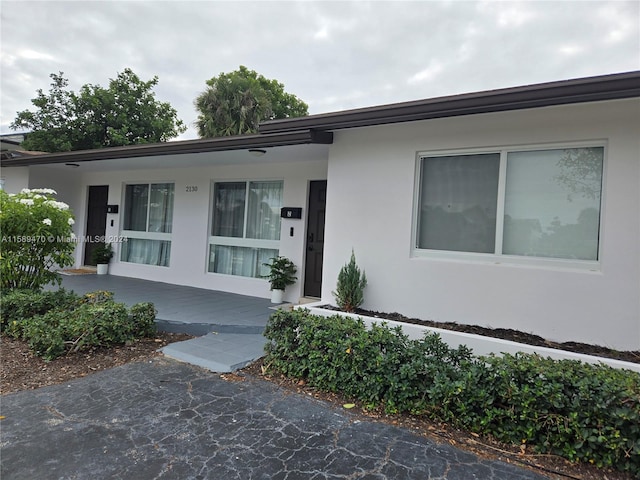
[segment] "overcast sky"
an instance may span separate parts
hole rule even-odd
[[[158,75],[157,99],[170,102],[189,129],[180,139],[197,138],[193,123],[197,116],[192,100],[205,88],[205,80],[243,65],[285,85],[285,89],[308,103],[311,114],[454,94],[640,69],[640,1],[605,1],[468,2],[464,1],[360,2],[300,2],[146,1],[0,1],[1,24],[1,65],[0,133],[11,133],[8,127],[18,111],[29,109],[39,87],[48,92],[51,72],[63,71],[73,91],[88,83],[104,85],[128,66],[144,80]]]

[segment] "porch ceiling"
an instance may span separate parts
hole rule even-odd
[[[48,165],[53,166],[59,165],[68,168],[85,167],[86,171],[103,171],[129,169],[164,168],[181,168],[193,166],[233,164],[249,164],[271,162],[304,161],[315,155],[317,159],[327,156],[328,146],[333,140],[333,134],[328,132],[309,130],[282,133],[242,135],[204,139],[145,144],[77,151],[54,153],[7,159],[3,160],[3,167]],[[252,152],[264,150],[264,156],[255,156]]]
[[[30,168],[44,168],[77,173],[131,170],[164,169],[227,165],[241,165],[319,161],[328,159],[329,144],[306,144],[260,148],[267,152],[261,156],[256,156],[247,150],[216,151],[189,153],[183,153],[107,159],[86,161],[78,161],[73,158],[69,158],[56,163],[44,163],[37,165],[30,164]],[[3,167],[10,166],[3,163]]]

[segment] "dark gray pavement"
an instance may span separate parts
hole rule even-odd
[[[198,479],[231,480],[358,479],[537,480],[545,477],[503,462],[485,460],[445,444],[439,444],[396,427],[362,420],[346,411],[304,395],[293,394],[263,380],[248,377],[245,381],[227,381],[203,369],[165,359],[136,363],[101,372],[65,384],[2,396],[0,452],[1,458],[0,476],[3,480],[34,479]]]

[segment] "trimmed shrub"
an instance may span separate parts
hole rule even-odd
[[[11,290],[4,294],[0,295],[0,327],[3,333],[16,337],[21,336],[20,323],[22,320],[47,313],[48,311],[57,309],[64,310],[72,310],[80,304],[81,298],[72,291],[67,291],[64,289],[53,291]]]
[[[149,337],[153,336],[157,331],[157,327],[155,323],[155,318],[157,312],[152,302],[145,302],[141,303],[138,303],[132,306],[130,310],[129,317],[132,324],[132,333],[136,338]]]
[[[42,292],[14,291],[2,298],[2,318],[5,333],[26,340],[34,352],[48,361],[68,352],[75,352],[93,347],[123,344],[136,339],[153,335],[156,331],[155,318],[156,311],[152,303],[139,303],[128,309],[125,304],[113,302],[111,292],[99,291],[88,293],[83,298],[61,289],[55,292]]]
[[[84,303],[72,311],[56,310],[25,320],[23,328],[23,338],[28,341],[31,349],[46,360],[51,360],[67,352],[76,352],[90,346],[106,346],[125,342],[132,339],[128,322],[128,313],[125,305],[109,301],[99,304]]]
[[[555,360],[534,355],[518,354],[484,358],[483,368],[474,372],[475,376],[464,388],[465,403],[475,406],[476,411],[489,407],[483,416],[472,420],[462,417],[460,423],[476,431],[490,434],[502,441],[517,442],[524,440],[540,452],[557,454],[573,461],[586,461],[601,467],[610,466],[640,474],[640,374],[603,365],[595,365],[569,360]],[[478,396],[479,388],[484,391]]]
[[[409,340],[399,328],[391,329],[383,324],[367,328],[362,321],[336,315],[329,318],[311,315],[307,310],[279,311],[271,316],[264,335],[270,340],[266,347],[265,366],[291,377],[306,379],[308,384],[326,390],[343,393],[371,408],[381,406],[388,412],[406,412],[421,414],[507,442],[530,445],[535,451],[560,455],[572,461],[587,461],[601,467],[612,467],[640,475],[640,373],[567,360],[559,361],[527,354],[482,357],[477,358],[464,346],[452,350],[435,334],[427,334],[422,340]]]

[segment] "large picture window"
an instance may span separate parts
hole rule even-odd
[[[416,250],[450,251],[585,261],[598,261],[604,146],[590,146],[572,148],[529,150],[503,150],[470,154],[434,155],[419,156],[420,168],[416,238]]]
[[[251,277],[259,277],[268,273],[263,264],[273,257],[278,255],[280,235],[280,212],[282,204],[283,181],[244,181],[240,182],[218,182],[213,185],[212,215],[208,272]]]
[[[123,227],[122,235],[128,239],[122,244],[121,255],[121,260],[126,262],[137,263],[159,266],[169,266],[171,249],[171,239],[174,196],[174,183],[153,183],[151,184],[132,184],[126,185],[125,190]]]

